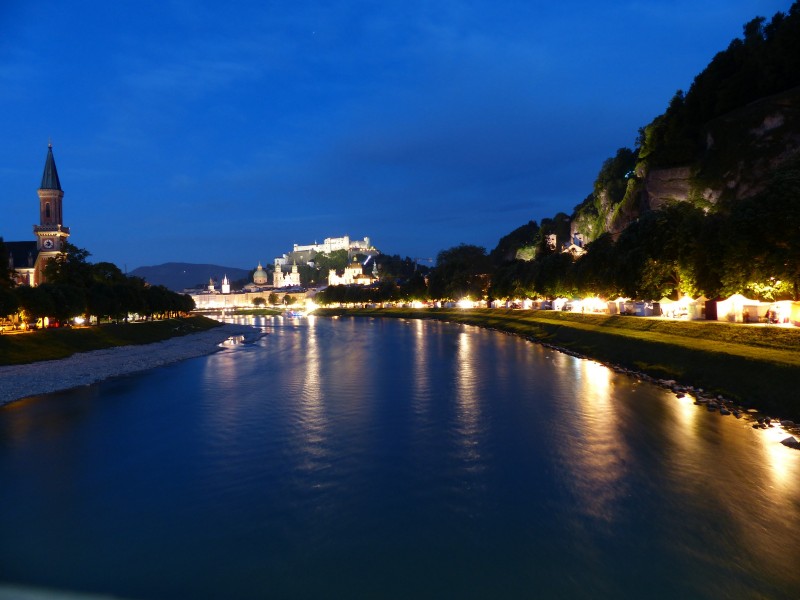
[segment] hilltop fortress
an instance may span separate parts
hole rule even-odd
[[[303,265],[313,261],[313,257],[319,253],[329,254],[341,250],[347,250],[349,259],[356,254],[375,255],[380,253],[372,246],[369,236],[359,240],[351,240],[348,234],[342,237],[325,238],[322,244],[317,243],[305,245],[294,244],[291,252],[275,258],[275,265],[283,266],[294,263]]]

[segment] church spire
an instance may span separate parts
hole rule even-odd
[[[41,184],[40,189],[55,190],[62,191],[56,167],[52,150],[52,143],[48,143],[48,152]]]

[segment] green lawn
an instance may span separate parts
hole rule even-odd
[[[74,353],[127,345],[146,344],[165,340],[174,337],[207,330],[221,325],[220,322],[201,316],[193,316],[188,318],[172,319],[159,321],[110,324],[81,328],[70,328],[50,329],[25,333],[0,335],[0,365],[22,364],[40,361],[66,358]]]
[[[724,395],[750,407],[755,407],[781,417],[800,421],[800,328],[749,326],[721,322],[681,321],[622,316],[588,315],[550,311],[520,311],[489,309],[462,310],[456,309],[320,309],[314,313],[320,316],[348,315],[434,319],[482,326],[522,335],[536,341],[547,342],[602,361],[637,370],[659,378],[672,379]]]

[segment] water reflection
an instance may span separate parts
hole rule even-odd
[[[687,394],[679,398],[677,395],[671,403],[674,408],[673,415],[678,426],[675,430],[688,431],[694,431],[698,425],[698,416],[701,415],[700,408],[695,402],[695,397],[691,395]],[[695,435],[686,435],[682,432],[681,435],[677,435],[675,441],[678,443],[683,440],[695,440]]]
[[[426,323],[421,320],[414,320],[412,324],[413,330],[413,361],[411,377],[413,393],[412,399],[414,412],[419,416],[423,416],[428,410],[431,397],[431,380],[432,375],[429,368],[427,343],[431,332],[426,332]]]
[[[115,382],[31,400],[0,410],[0,476],[5,504],[0,514],[0,578],[137,597],[250,597],[268,592],[277,597],[350,597],[356,589],[371,597],[522,597],[799,598],[800,455],[779,444],[783,431],[753,431],[748,423],[694,406],[692,400],[612,372],[604,367],[488,331],[442,323],[256,317],[251,323],[270,330],[261,340]]]
[[[209,440],[217,448],[235,448],[235,440],[241,433],[241,428],[246,424],[247,398],[241,394],[240,386],[242,378],[248,376],[251,366],[247,365],[247,353],[240,348],[224,348],[205,361],[201,373],[204,393],[202,397],[204,401],[205,415],[214,434]]]
[[[750,498],[739,498],[737,504],[740,509],[737,513],[740,534],[757,561],[768,561],[767,569],[775,576],[789,577],[800,587],[800,574],[797,569],[797,555],[787,551],[786,545],[788,538],[800,530],[800,464],[797,451],[779,444],[788,434],[776,428],[764,431],[749,430],[750,435],[739,435],[738,443],[742,445],[755,445],[755,455],[761,468],[740,470],[742,482],[736,487],[742,487],[747,482],[755,482]]]
[[[800,480],[800,467],[796,458],[797,450],[790,449],[780,443],[791,435],[781,427],[775,427],[765,430],[759,430],[756,435],[761,451],[765,467],[766,475],[770,477],[772,485],[780,492],[796,491]]]
[[[463,460],[467,461],[471,467],[475,467],[480,458],[479,441],[480,402],[477,389],[479,377],[478,372],[478,360],[473,352],[470,329],[466,329],[459,334],[457,339],[456,386],[457,421]]]
[[[564,415],[574,429],[574,433],[564,447],[571,471],[573,488],[587,514],[602,521],[611,522],[617,516],[619,499],[626,494],[625,478],[630,451],[620,433],[617,411],[611,388],[611,378],[615,375],[609,368],[592,361],[566,357],[555,362],[565,362],[572,368],[573,386],[570,391],[575,409],[574,414]]]
[[[322,362],[318,340],[318,332],[315,326],[315,317],[308,317],[302,359],[304,366],[304,372],[298,396],[299,420],[300,434],[303,438],[302,451],[303,460],[299,468],[313,471],[320,469],[327,465],[326,443],[328,424],[323,403],[322,380],[321,372]]]

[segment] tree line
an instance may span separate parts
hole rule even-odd
[[[601,296],[609,299],[620,296],[644,300],[657,300],[664,296],[676,299],[685,294],[695,297],[719,298],[741,293],[761,300],[800,299],[800,157],[776,170],[761,192],[721,210],[709,212],[689,202],[670,202],[659,210],[646,212],[617,235],[606,231],[586,246],[581,253],[564,252],[561,244],[552,245],[548,237],[558,230],[558,240],[564,240],[564,220],[558,218],[525,224],[501,239],[492,253],[479,246],[464,244],[438,252],[435,268],[425,277],[383,278],[378,286],[334,286],[317,295],[319,303],[348,302],[356,303],[436,299],[457,301],[465,296],[475,300]],[[521,250],[530,250],[531,259],[520,258]]]
[[[35,287],[14,285],[11,271],[8,267],[8,254],[0,237],[0,264],[4,267],[0,272],[0,316],[32,326],[46,318],[53,324],[61,326],[72,323],[76,317],[82,317],[88,321],[92,316],[99,321],[125,321],[132,313],[144,318],[168,318],[187,313],[194,309],[194,302],[190,296],[176,293],[163,286],[147,284],[143,279],[126,275],[114,264],[107,262],[92,263],[88,261],[89,252],[67,243],[64,252],[48,262],[43,270],[45,282]]]
[[[641,158],[647,159],[651,167],[681,165],[694,161],[705,149],[705,141],[700,134],[705,123],[756,100],[800,85],[800,2],[794,2],[787,13],[777,12],[769,22],[763,17],[756,17],[743,26],[743,37],[734,39],[726,50],[719,52],[710,63],[695,79],[687,92],[677,91],[666,112],[640,131]]]

